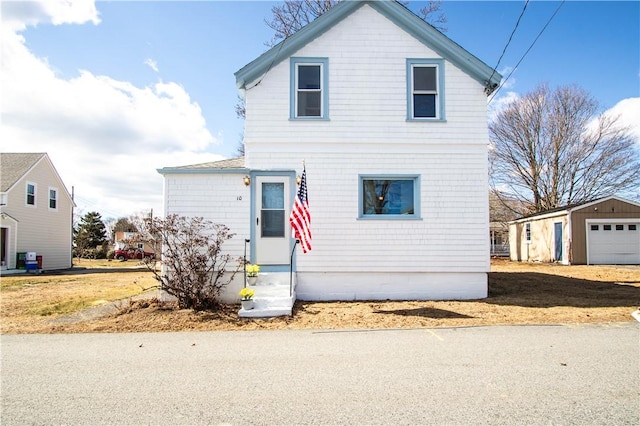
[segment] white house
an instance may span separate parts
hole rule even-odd
[[[165,180],[165,213],[204,217],[227,225],[238,235],[227,245],[231,253],[243,255],[244,240],[249,238],[248,257],[266,272],[293,271],[297,298],[304,300],[471,299],[487,297],[487,275],[490,266],[487,167],[487,98],[502,78],[499,74],[396,1],[353,1],[343,2],[235,73],[237,84],[246,101],[245,157],[221,162],[159,169]],[[295,250],[288,219],[297,189],[296,182],[305,160],[313,236],[310,253]]]
[[[73,200],[47,154],[43,153],[0,153],[1,174],[0,179],[0,254],[2,269],[25,269],[25,253],[34,251],[40,260],[40,269],[49,270],[70,268],[72,260],[72,218]]]

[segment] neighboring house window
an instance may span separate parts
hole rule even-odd
[[[526,243],[531,243],[531,224],[526,222],[525,227]]]
[[[143,250],[144,248],[144,243],[137,243],[137,247],[139,250]]]
[[[33,183],[27,183],[26,188],[26,204],[28,205],[35,206],[36,204],[36,185]]]
[[[403,175],[399,176],[360,176],[359,201],[359,218],[368,218],[389,219],[393,218],[402,219],[415,219],[420,217],[419,206],[419,177],[414,175],[412,176]]]
[[[328,119],[328,58],[291,58],[291,97],[290,118],[295,119]]]
[[[439,59],[407,59],[407,105],[408,109],[407,116],[408,120],[444,120],[444,61]]]
[[[57,209],[57,189],[53,188],[49,188],[49,208],[52,209]]]

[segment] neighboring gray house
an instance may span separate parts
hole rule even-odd
[[[487,170],[487,98],[502,76],[396,1],[344,1],[235,73],[237,85],[246,101],[245,157],[221,162],[161,169],[165,184],[165,213],[204,217],[229,226],[236,236],[227,246],[231,253],[242,256],[244,239],[249,239],[248,258],[266,273],[294,271],[295,293],[302,300],[470,299],[486,297],[489,267],[489,222]],[[306,166],[313,239],[310,253],[295,252],[288,219],[297,190],[296,176],[301,174],[304,159]],[[229,287],[232,298],[242,283]]]
[[[71,196],[46,153],[0,153],[0,257],[2,270],[19,268],[24,260],[24,252],[35,252],[41,259],[41,269],[49,270],[70,268],[72,259],[72,213],[74,204]]]

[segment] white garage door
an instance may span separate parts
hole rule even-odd
[[[587,242],[588,264],[640,264],[640,222],[600,222],[598,223],[587,223]]]

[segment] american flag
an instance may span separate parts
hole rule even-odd
[[[294,203],[289,220],[295,237],[300,242],[304,254],[311,250],[311,240],[312,238],[310,228],[311,219],[309,209],[306,179],[306,169],[303,169],[301,180],[298,192],[296,197]]]

